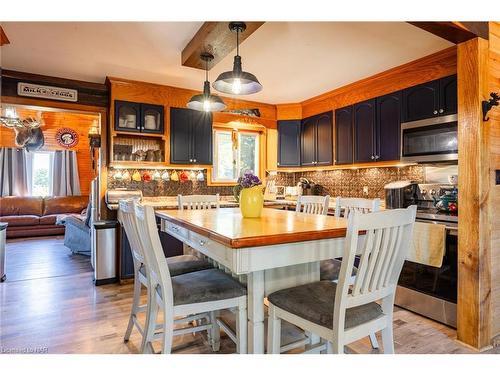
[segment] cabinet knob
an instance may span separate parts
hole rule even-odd
[[[280,164],[278,161],[277,163],[278,167]]]
[[[379,155],[375,155],[375,159],[377,160],[381,157]]]
[[[190,162],[193,162],[193,159],[189,159]]]
[[[371,157],[372,161],[373,160],[376,158],[373,154]]]
[[[439,113],[443,113],[444,111],[445,110],[441,109],[440,108]]]
[[[433,114],[438,114],[438,112],[439,111],[435,110],[434,109]]]
[[[196,162],[196,159],[193,159],[193,162]]]

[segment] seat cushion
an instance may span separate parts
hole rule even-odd
[[[43,225],[54,225],[56,224],[57,216],[59,215],[55,215],[48,215],[40,217],[40,224]]]
[[[335,296],[337,284],[330,281],[320,281],[286,289],[275,292],[269,295],[268,299],[271,303],[280,308],[316,324],[332,329],[333,327],[333,313]],[[377,303],[373,302],[368,304],[347,309],[345,320],[345,329],[349,329],[377,318],[383,315],[382,308]]]
[[[174,303],[175,306],[195,303],[199,303],[229,299],[239,297],[246,295],[246,288],[236,280],[229,275],[218,269],[208,269],[200,271],[194,272],[172,277],[172,283]],[[158,292],[161,296],[161,290],[158,289]]]
[[[170,273],[171,277],[181,275],[187,273],[213,268],[213,266],[208,262],[193,255],[180,255],[166,258]],[[139,272],[145,275],[144,265],[141,265]]]
[[[323,280],[335,281],[338,280],[340,272],[342,261],[338,259],[331,259],[327,260],[320,261],[320,279]],[[354,276],[357,274],[357,269],[358,268],[354,267],[351,275]]]
[[[170,257],[166,258],[170,273],[171,277],[177,276],[179,275],[197,271],[213,268],[213,266],[205,260],[199,258],[193,255],[180,255],[178,256]]]
[[[35,215],[15,215],[11,216],[2,216],[1,219],[2,222],[7,222],[10,228],[11,227],[26,226],[39,225],[40,223],[40,217]]]

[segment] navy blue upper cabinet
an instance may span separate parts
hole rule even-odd
[[[376,148],[375,157],[376,161],[385,161],[400,160],[400,134],[401,122],[400,118],[401,114],[401,92],[397,92],[376,98],[377,119],[376,124]]]
[[[457,113],[457,75],[447,77],[440,79],[440,95],[438,115],[446,115],[453,114]]]
[[[356,163],[376,161],[375,137],[376,127],[376,102],[375,98],[370,100],[355,104],[353,107],[354,131],[354,162]]]
[[[332,111],[309,117],[302,120],[301,129],[301,166],[332,165],[332,151],[333,147],[332,130]]]
[[[315,165],[332,165],[333,159],[333,145],[332,130],[333,126],[332,121],[332,112],[327,112],[317,116],[316,133],[316,156]]]
[[[439,80],[432,81],[403,90],[403,122],[413,121],[433,117],[438,115],[439,105]]]
[[[170,162],[173,164],[212,164],[212,114],[183,108],[171,108],[170,113]]]
[[[352,106],[348,106],[335,111],[335,131],[336,135],[335,152],[335,164],[349,164],[353,162],[353,135]]]
[[[301,147],[301,166],[313,166],[315,163],[315,152],[316,130],[316,120],[314,117],[310,117],[303,120],[301,126],[301,135],[300,139]]]
[[[115,100],[114,104],[115,106],[114,127],[116,131],[136,132],[140,132],[156,134],[164,134],[164,107],[160,105],[147,104]]]
[[[300,138],[301,120],[280,120],[278,123],[278,156],[277,165],[280,167],[300,166],[301,159]]]
[[[403,113],[402,118],[403,122],[413,121],[443,115],[453,114],[457,112],[457,76],[453,75],[419,85],[403,90]]]
[[[192,163],[197,164],[212,164],[212,137],[213,139],[212,130],[213,117],[211,112],[192,111],[192,154]]]

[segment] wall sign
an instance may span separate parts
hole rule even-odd
[[[68,128],[62,128],[57,131],[56,136],[56,140],[59,145],[66,148],[70,148],[75,146],[78,144],[79,138],[78,134],[72,129]]]
[[[64,101],[77,102],[78,98],[78,94],[77,90],[57,87],[34,84],[29,83],[19,82],[17,87],[18,95],[32,97],[48,99]]]

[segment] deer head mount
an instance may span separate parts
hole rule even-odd
[[[15,134],[15,145],[28,151],[36,151],[40,149],[44,146],[44,136],[41,127],[44,123],[41,117],[41,113],[38,113],[37,118],[33,117],[28,117],[22,120],[17,117],[16,111],[11,109],[6,116],[1,116],[0,121],[1,125],[14,130]]]

